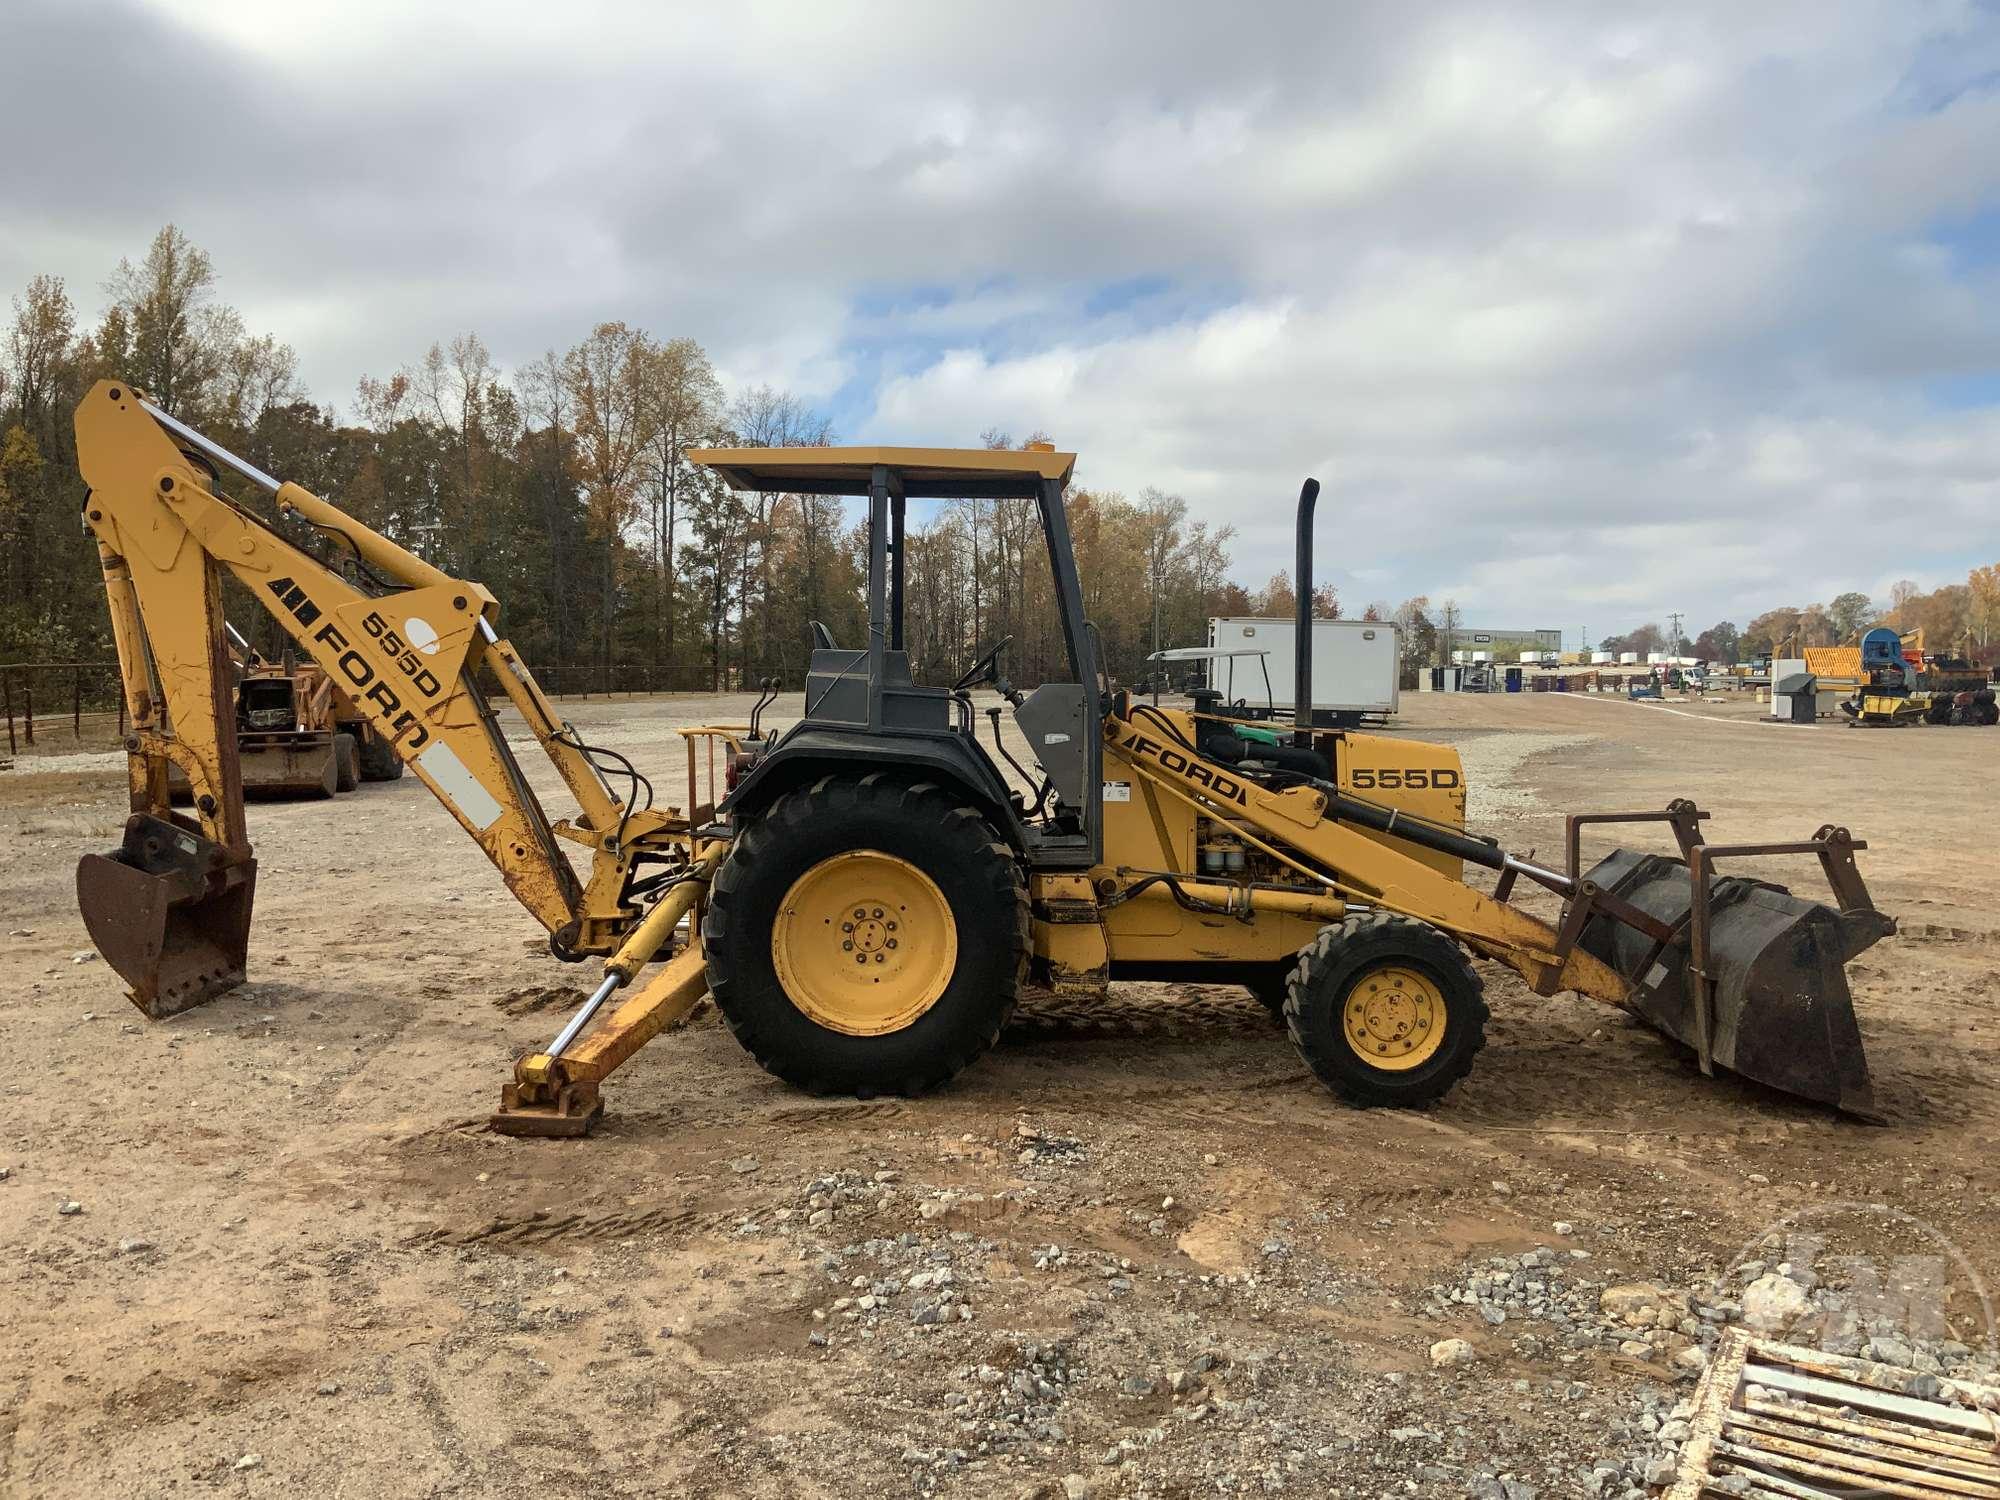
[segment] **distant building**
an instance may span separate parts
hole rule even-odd
[[[1491,629],[1459,627],[1450,634],[1452,649],[1491,651],[1497,656],[1512,656],[1523,650],[1561,651],[1564,635],[1560,628],[1524,629]]]

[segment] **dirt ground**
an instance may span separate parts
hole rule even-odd
[[[610,1117],[588,1142],[511,1141],[481,1128],[515,1054],[547,1042],[592,972],[554,962],[490,869],[412,778],[328,802],[253,805],[260,868],[249,985],[173,1022],[145,1023],[88,947],[71,890],[77,855],[112,843],[124,813],[117,761],[81,757],[0,776],[0,1033],[6,1053],[0,1169],[0,1493],[9,1496],[1200,1495],[1626,1495],[1691,1378],[1671,1357],[1731,1316],[1730,1278],[1773,1226],[1810,1233],[1830,1256],[1939,1259],[1944,1339],[1985,1344],[1980,1282],[2000,1277],[2000,1096],[2000,878],[1992,857],[2000,731],[1762,726],[1751,703],[1636,705],[1609,698],[1408,696],[1393,732],[1448,741],[1466,758],[1476,827],[1559,863],[1562,813],[1697,799],[1724,841],[1803,836],[1836,821],[1871,841],[1861,867],[1901,930],[1850,970],[1886,1125],[1871,1128],[1728,1078],[1704,1080],[1670,1044],[1581,998],[1542,999],[1483,964],[1495,1018],[1474,1075],[1430,1114],[1352,1111],[1325,1094],[1257,1003],[1231,986],[1121,986],[1103,1011],[1032,1001],[996,1051],[935,1097],[869,1103],[801,1097],[759,1071],[709,1010],[648,1048],[607,1086]],[[681,760],[672,725],[745,714],[748,699],[569,704],[583,734],[669,773]],[[1601,1327],[1598,1288],[1637,1280],[1695,1300],[1697,1336]],[[1463,1338],[1470,1362],[1435,1366],[1432,1345]],[[1480,1292],[1496,1265],[1519,1295]]]

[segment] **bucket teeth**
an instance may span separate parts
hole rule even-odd
[[[1740,877],[1712,878],[1709,888],[1710,1051],[1714,1062],[1750,1080],[1876,1120],[1872,1086],[1844,964],[1894,929],[1891,920],[1871,911],[1843,914],[1823,904],[1805,901],[1776,885]],[[1687,866],[1677,859],[1619,849],[1584,877],[1677,930],[1676,940],[1657,951],[1647,935],[1605,916],[1593,917],[1581,935],[1579,946],[1618,970],[1632,986],[1630,1006],[1659,1031],[1698,1050],[1700,1029],[1687,929],[1692,897]]]
[[[143,814],[129,820],[121,847],[108,855],[85,855],[77,869],[78,906],[94,945],[112,969],[130,986],[132,1002],[155,1020],[178,1013],[233,988],[243,980],[255,884],[256,860],[237,855],[179,824]]]

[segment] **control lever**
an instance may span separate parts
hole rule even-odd
[[[759,685],[760,695],[751,713],[748,740],[758,740],[762,738],[760,723],[762,714],[778,696],[780,678],[774,675],[762,680]]]
[[[983,711],[989,719],[997,752],[1024,782],[1032,785],[1035,779],[1013,756],[1005,746],[1000,729],[1001,709],[997,706],[989,706]],[[1027,809],[1027,816],[1036,816],[1041,813],[1052,788],[1052,783],[1045,777],[1042,781],[1032,806]],[[995,685],[1018,707],[1020,696],[1011,692],[1004,681]]]

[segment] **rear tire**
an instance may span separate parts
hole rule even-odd
[[[1326,929],[1303,951],[1293,974],[1284,1013],[1291,1038],[1315,1074],[1346,1102],[1366,1106],[1425,1107],[1443,1097],[1469,1071],[1483,1043],[1487,1013],[1482,983],[1457,944],[1440,930],[1415,919],[1378,913],[1353,917]]]
[[[358,747],[354,736],[346,733],[339,733],[334,736],[333,751],[335,766],[335,792],[340,793],[352,792],[359,785],[360,775]]]
[[[814,1093],[918,1094],[946,1082],[994,1044],[1016,1003],[1030,953],[1029,898],[1015,857],[981,816],[933,783],[910,783],[876,772],[860,777],[831,776],[782,796],[741,830],[711,889],[703,933],[711,995],[735,1036],[767,1071]]]
[[[1280,961],[1258,966],[1246,973],[1241,981],[1246,989],[1277,1019],[1282,1023],[1284,1019],[1284,1009],[1288,998],[1290,979],[1296,965],[1295,961]]]
[[[372,732],[365,732],[358,736],[360,778],[364,781],[392,781],[400,778],[404,771],[404,762],[387,740]]]

